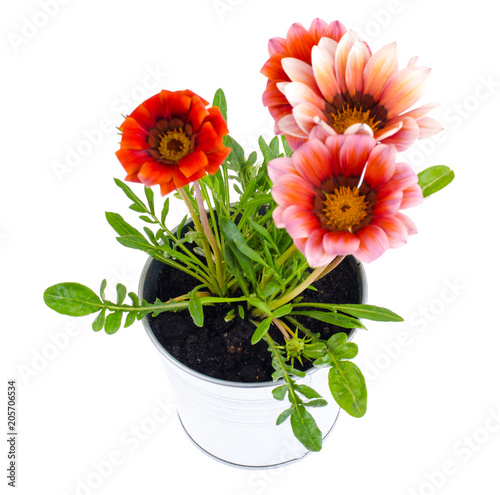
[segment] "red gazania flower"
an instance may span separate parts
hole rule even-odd
[[[280,132],[286,135],[292,147],[302,144],[312,132],[314,137],[325,137],[329,134],[349,134],[352,125],[367,124],[377,141],[395,145],[398,151],[406,150],[415,140],[427,137],[442,130],[441,124],[425,115],[437,105],[431,104],[410,110],[423,93],[431,69],[416,66],[416,58],[411,59],[407,67],[399,71],[396,44],[391,43],[372,55],[369,46],[360,40],[355,32],[349,31],[337,42],[328,37],[323,38],[311,48],[310,63],[296,57],[284,57],[280,60],[282,68],[291,82],[280,80],[276,83],[276,90],[281,91],[292,108],[288,113],[283,112],[274,116]],[[271,101],[267,96],[264,103]]]
[[[142,183],[147,186],[160,185],[161,194],[165,195],[202,177],[207,173],[214,174],[231,150],[223,145],[222,137],[228,134],[226,123],[218,107],[206,108],[208,102],[189,90],[172,92],[163,89],[160,93],[150,98],[137,107],[125,120],[120,128],[122,132],[121,146],[116,155],[128,174],[125,180]]]
[[[267,85],[263,95],[263,102],[268,108],[276,123],[284,116],[291,114],[292,107],[282,92],[278,89],[277,84],[281,82],[292,82],[282,64],[282,60],[291,57],[299,60],[310,66],[311,62],[311,53],[312,47],[318,44],[321,38],[326,37],[338,42],[346,32],[345,26],[340,21],[335,21],[329,24],[320,19],[315,19],[307,30],[299,23],[293,24],[288,31],[286,38],[276,37],[269,40],[268,51],[270,56],[260,72],[268,78]],[[290,135],[286,137],[292,147],[296,148],[301,141]],[[279,127],[275,124],[275,134],[283,134]]]
[[[423,199],[417,176],[408,164],[395,162],[397,151],[393,145],[376,144],[374,137],[361,134],[329,136],[324,142],[317,139],[311,139],[294,152],[293,156],[274,159],[269,164],[269,176],[273,182],[272,195],[278,205],[272,214],[278,228],[286,228],[298,249],[304,254],[310,266],[315,267],[326,265],[339,255],[352,254],[361,261],[368,262],[375,260],[389,248],[398,247],[406,243],[408,236],[417,232],[413,221],[398,211],[421,203]]]

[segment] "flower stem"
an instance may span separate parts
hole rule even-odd
[[[201,238],[201,241],[209,269],[214,273],[216,270],[214,262],[212,258],[212,253],[210,249],[210,245],[207,239],[208,237],[203,225],[200,220],[193,206],[191,198],[187,192],[185,187],[177,189],[178,190],[188,209],[195,225],[196,231],[202,234],[206,234]]]
[[[222,291],[224,282],[222,264],[222,259],[220,250],[209,224],[208,217],[204,205],[204,199],[197,179],[193,184],[200,217],[203,228],[214,255],[216,268],[217,278],[219,285],[219,287]]]
[[[342,260],[344,256],[339,256],[331,263],[317,268],[308,276],[304,282],[303,282],[294,289],[279,299],[274,301],[269,304],[269,308],[272,310],[282,306],[292,300],[299,295],[305,290],[312,284],[319,279],[334,269]]]

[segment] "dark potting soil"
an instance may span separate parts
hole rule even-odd
[[[256,382],[271,381],[274,370],[271,363],[271,354],[264,339],[254,345],[251,344],[251,337],[255,329],[254,325],[238,316],[228,322],[223,319],[231,308],[230,305],[204,306],[204,328],[197,327],[186,310],[176,313],[164,312],[155,317],[148,316],[151,328],[159,343],[176,359],[194,370],[208,376],[234,382]],[[358,279],[356,261],[351,257],[346,257],[340,265],[328,275],[314,284],[316,291],[308,289],[302,293],[302,301],[307,302],[343,304],[360,302],[360,285]],[[148,298],[152,302],[156,297],[164,301],[187,293],[200,283],[184,273],[164,265],[159,274],[154,296]],[[346,329],[331,325],[306,317],[295,318],[312,331],[320,333],[323,339],[327,339],[335,333],[349,331]],[[279,330],[272,326],[269,333],[276,342],[283,343],[283,338]],[[295,359],[294,367],[304,370],[311,366],[307,359],[303,359],[304,367]]]

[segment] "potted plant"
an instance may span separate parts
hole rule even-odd
[[[243,148],[228,135],[226,97],[218,89],[212,104],[191,91],[161,91],[138,106],[121,124],[121,145],[116,154],[127,173],[125,180],[144,184],[144,200],[125,183],[115,179],[146,226],[140,231],[114,212],[105,215],[123,246],[144,251],[150,256],[142,274],[138,295],[117,284],[117,301],[105,299],[106,280],[101,283],[99,294],[77,282],[51,285],[43,294],[47,306],[60,313],[77,317],[97,313],[92,329],[110,334],[141,319],[160,354],[178,401],[180,419],[188,434],[204,451],[226,462],[246,467],[267,467],[289,462],[321,449],[323,438],[333,426],[340,407],[356,418],[366,414],[367,398],[365,379],[353,361],[358,347],[351,339],[364,320],[395,322],[403,319],[388,309],[366,304],[365,274],[360,262],[372,262],[390,248],[402,246],[417,228],[401,210],[417,205],[453,180],[453,172],[446,166],[433,166],[417,175],[409,165],[397,161],[397,154],[417,140],[440,130],[440,125],[426,115],[433,105],[407,110],[419,99],[428,71],[411,60],[407,68],[398,71],[395,43],[374,52],[338,21],[328,24],[316,18],[308,30],[295,23],[284,38],[273,38],[268,45],[270,55],[261,72],[269,79],[262,99],[276,121],[277,136],[267,143],[260,137],[261,161],[255,151],[246,157]],[[167,225],[171,194],[186,204],[189,213],[175,230]],[[159,210],[152,187],[158,185],[165,200]]]

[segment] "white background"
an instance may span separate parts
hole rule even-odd
[[[312,490],[323,493],[405,495],[500,493],[500,385],[498,302],[498,126],[500,78],[496,16],[486,0],[471,1],[466,9],[451,0],[383,0],[367,2],[237,0],[171,1],[26,0],[3,3],[1,17],[1,113],[0,240],[2,332],[1,432],[6,430],[7,378],[18,380],[18,494],[42,494],[202,493],[224,495],[274,494]],[[405,156],[417,171],[434,164],[449,164],[458,176],[451,186],[409,213],[420,229],[404,248],[391,251],[367,267],[370,303],[389,307],[406,318],[401,324],[369,324],[370,331],[357,335],[360,353],[356,361],[368,378],[369,406],[366,416],[358,420],[343,414],[322,452],[284,469],[262,472],[239,470],[214,462],[190,444],[172,411],[155,424],[152,435],[142,431],[160,404],[174,404],[155,349],[139,323],[112,336],[91,332],[91,318],[74,319],[51,312],[41,300],[45,287],[63,281],[79,281],[97,290],[103,277],[113,286],[119,281],[134,291],[146,256],[118,245],[103,211],[117,211],[133,222],[136,215],[127,209],[128,201],[112,181],[125,175],[114,154],[119,140],[114,128],[132,108],[161,89],[190,89],[210,100],[218,87],[223,87],[228,98],[230,132],[251,152],[260,134],[270,139],[273,123],[260,101],[266,79],[258,72],[267,58],[267,39],[284,35],[294,21],[308,27],[315,16],[360,30],[374,51],[396,39],[402,68],[413,54],[433,70],[428,90],[420,103],[439,101],[442,105],[431,114],[447,128],[437,137],[417,144]],[[2,439],[0,451],[1,485],[6,487],[7,443]],[[109,458],[120,461],[104,476],[95,475]],[[183,213],[178,205],[169,220],[173,227]]]

